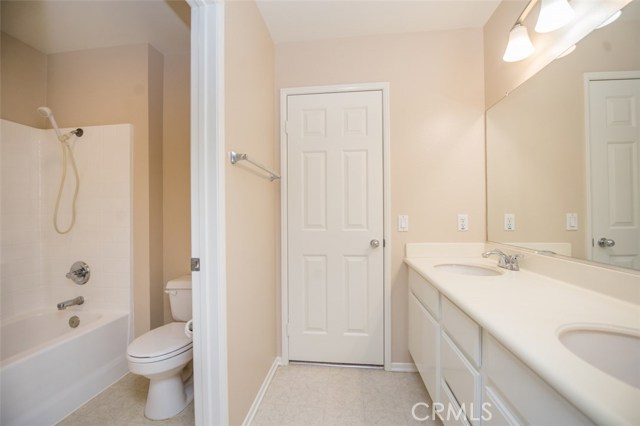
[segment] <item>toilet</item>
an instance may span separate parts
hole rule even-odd
[[[147,377],[150,381],[145,410],[145,416],[152,420],[161,420],[173,417],[182,411],[193,399],[193,383],[192,374],[188,372],[193,355],[192,339],[185,334],[185,323],[192,318],[191,274],[170,280],[167,284],[165,292],[169,295],[172,316],[175,321],[152,330],[137,338],[129,344],[127,351],[128,366],[131,373]]]

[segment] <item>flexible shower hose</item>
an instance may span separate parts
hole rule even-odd
[[[76,164],[72,150],[68,143],[68,140],[61,140],[61,145],[63,157],[62,175],[61,176],[60,184],[56,200],[53,221],[54,229],[60,234],[66,234],[73,228],[76,218],[76,202],[79,190],[80,180]],[[58,224],[58,215],[61,198],[66,178],[68,158],[70,158],[75,177],[76,184],[72,202],[71,221],[67,229],[61,230]]]

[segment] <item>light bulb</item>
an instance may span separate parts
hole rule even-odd
[[[569,4],[567,0],[542,0],[538,20],[536,24],[535,31],[541,33],[551,32],[564,26],[574,18],[575,12]]]
[[[526,58],[534,52],[534,47],[529,38],[527,29],[524,25],[516,24],[510,32],[508,44],[504,54],[503,59],[506,62],[516,62]]]

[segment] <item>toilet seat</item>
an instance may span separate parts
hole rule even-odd
[[[135,339],[128,347],[127,353],[127,357],[130,362],[141,363],[152,363],[172,358],[192,349],[193,343],[192,339],[188,337],[184,334],[185,322],[173,322],[152,330]]]

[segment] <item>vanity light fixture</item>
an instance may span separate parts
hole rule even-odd
[[[553,31],[562,27],[571,21],[575,17],[575,12],[569,4],[567,0],[541,0],[541,6],[539,16],[536,24],[535,31],[539,33],[545,33]]]
[[[503,57],[504,62],[514,62],[522,60],[528,57],[533,53],[535,49],[529,37],[524,21],[531,12],[539,0],[530,0],[510,31],[508,44]],[[572,20],[574,16],[574,12],[567,0],[541,0],[541,5],[540,12],[535,29],[538,32],[549,32],[560,28]]]
[[[611,16],[596,28],[597,29],[603,28],[604,27],[612,23],[618,19],[621,16],[622,12],[623,11],[619,10]]]
[[[506,62],[516,62],[526,58],[534,52],[534,47],[529,37],[526,26],[517,23],[511,30],[509,36],[509,41],[505,52],[502,59]]]

